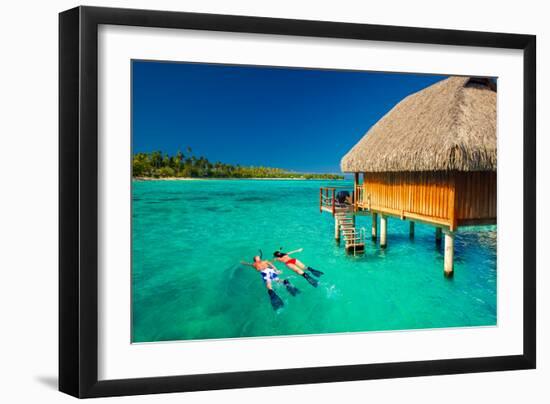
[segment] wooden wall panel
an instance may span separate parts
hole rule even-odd
[[[405,173],[366,173],[364,179],[364,195],[360,204],[367,205],[369,197],[371,207],[388,208],[393,211],[414,213],[415,214],[443,219],[449,219],[448,205],[449,187],[449,173],[429,173],[425,172],[417,173]]]
[[[357,201],[360,207],[403,217],[412,216],[417,216],[429,222],[454,224],[462,222],[472,224],[478,221],[496,220],[496,173],[492,172],[398,172],[396,173],[365,173],[364,177],[362,197]]]
[[[457,201],[457,220],[486,220],[491,219],[496,220],[497,210],[497,181],[496,172],[472,172],[468,173],[456,173]]]

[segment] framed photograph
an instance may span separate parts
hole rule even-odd
[[[59,14],[60,255],[59,390],[79,398],[433,375],[535,368],[535,255],[535,51],[535,36],[525,35],[174,12],[79,7]]]

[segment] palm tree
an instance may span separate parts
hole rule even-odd
[[[155,151],[151,153],[151,159],[152,163],[155,168],[160,168],[162,161],[162,152],[160,151]]]
[[[181,150],[178,150],[177,155],[176,153],[176,158],[178,162],[178,168],[177,166],[178,171],[182,169],[181,168],[184,157],[183,152],[182,154]]]
[[[162,161],[163,168],[164,167],[169,167],[170,165],[170,158],[168,154],[166,153],[163,158]]]

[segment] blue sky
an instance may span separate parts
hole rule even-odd
[[[190,146],[196,156],[203,155],[213,162],[220,161],[233,164],[270,166],[302,172],[340,172],[339,163],[341,158],[364,134],[377,121],[404,97],[445,78],[445,76],[377,73],[352,71],[220,65],[143,61],[132,61],[132,129],[133,153],[160,150],[173,154]]]

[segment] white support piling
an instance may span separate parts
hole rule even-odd
[[[387,217],[381,213],[380,218],[380,247],[382,248],[386,248],[387,244]]]
[[[377,224],[378,218],[378,214],[373,212],[372,215],[372,240],[376,240],[378,231],[377,228],[378,228]]]
[[[335,216],[334,221],[334,235],[335,241],[339,243],[340,241],[340,228],[338,219]]]
[[[447,278],[453,276],[454,270],[454,238],[455,232],[445,230],[445,237],[444,260],[444,274]]]
[[[436,227],[435,230],[435,241],[437,245],[440,245],[442,241],[442,231],[441,227]]]

